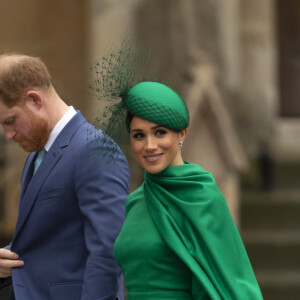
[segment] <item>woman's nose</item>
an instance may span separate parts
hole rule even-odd
[[[151,138],[149,138],[146,140],[145,149],[149,151],[154,150],[157,148],[157,144],[155,140],[156,139],[154,139],[150,137]]]

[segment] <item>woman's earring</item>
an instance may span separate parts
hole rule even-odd
[[[180,148],[182,148],[183,144],[183,142],[184,141],[180,140],[179,145]]]

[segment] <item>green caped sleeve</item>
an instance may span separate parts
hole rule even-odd
[[[197,165],[189,164],[183,168],[171,168],[159,176],[147,174],[144,186],[145,195],[149,212],[157,228],[167,244],[182,260],[190,269],[192,273],[191,293],[194,299],[256,300],[263,299],[240,235],[231,216],[224,198],[218,188],[212,175]]]

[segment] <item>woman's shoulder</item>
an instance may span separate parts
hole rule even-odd
[[[145,196],[144,195],[143,185],[141,185],[141,186],[129,194],[126,200],[126,210],[127,210],[131,207],[138,201]]]
[[[186,161],[184,161],[184,164],[185,168],[186,168],[193,172],[203,175],[212,176],[212,173],[207,170],[198,164]]]
[[[140,197],[144,196],[143,195],[143,184],[135,190],[130,193],[127,199],[130,200]]]
[[[171,171],[173,172],[173,177],[175,180],[180,180],[183,182],[189,182],[193,181],[201,183],[215,183],[215,179],[212,173],[205,169],[201,166],[195,163],[191,163],[187,161],[184,161],[184,163],[185,164],[172,167]]]

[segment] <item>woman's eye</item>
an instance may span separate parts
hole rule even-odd
[[[159,136],[164,136],[167,132],[165,130],[161,129],[160,129],[156,131],[155,134],[156,136],[161,137]]]
[[[133,135],[133,138],[138,139],[145,137],[143,136],[145,135],[141,133],[137,133]]]

